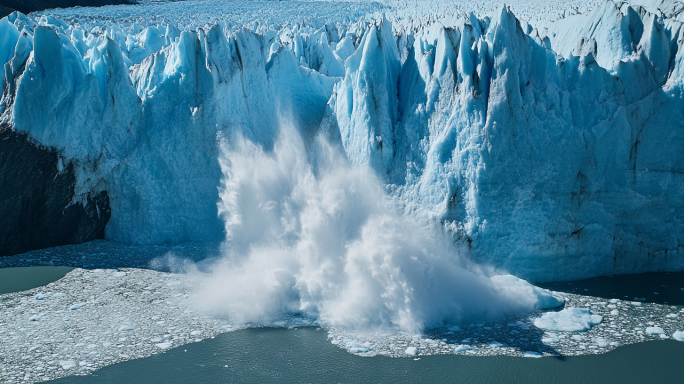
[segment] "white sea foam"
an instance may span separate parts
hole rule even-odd
[[[320,138],[307,148],[295,129],[286,126],[282,130],[272,153],[242,138],[233,138],[223,144],[221,166],[224,176],[220,193],[219,211],[226,224],[225,257],[204,272],[194,271],[199,286],[193,297],[202,308],[210,313],[226,316],[235,322],[268,324],[285,315],[298,314],[317,319],[320,324],[356,328],[389,328],[412,332],[472,318],[490,318],[508,313],[555,307],[564,302],[549,293],[511,275],[488,275],[459,256],[458,250],[444,240],[437,228],[403,216],[392,206],[381,184],[370,170],[363,166],[350,166],[343,155]]]

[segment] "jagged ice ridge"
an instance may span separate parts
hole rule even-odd
[[[675,2],[607,2],[556,18],[517,20],[512,9],[500,7],[488,15],[455,11],[440,20],[437,15],[408,17],[411,8],[373,3],[350,17],[329,17],[329,22],[281,22],[242,24],[210,19],[201,25],[152,22],[148,25],[71,18],[63,21],[46,13],[26,16],[16,13],[0,21],[0,60],[4,65],[0,120],[44,146],[59,150],[61,166],[74,163],[77,182],[75,204],[104,189],[110,194],[111,218],[106,228],[106,239],[136,244],[224,239],[226,228],[217,213],[222,173],[220,143],[241,136],[269,150],[273,149],[284,115],[309,143],[320,134],[342,149],[350,164],[370,167],[386,185],[393,201],[407,214],[437,224],[473,260],[536,281],[575,279],[608,274],[681,269],[684,265],[683,231],[684,173],[681,41],[684,33]]]

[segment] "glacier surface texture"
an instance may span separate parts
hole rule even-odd
[[[219,211],[225,202],[225,154],[221,147],[245,139],[270,154],[284,126],[293,126],[314,159],[317,140],[326,140],[351,166],[371,168],[399,212],[439,228],[453,245],[473,261],[535,281],[569,280],[611,274],[684,269],[684,29],[676,1],[631,1],[597,1],[536,17],[519,2],[476,9],[458,3],[413,9],[409,3],[268,2],[273,12],[266,15],[256,3],[193,1],[48,11],[26,15],[15,13],[0,20],[0,81],[3,85],[0,122],[39,146],[58,152],[57,170],[74,169],[73,197],[66,205],[84,205],[106,190],[111,216],[103,233],[106,239],[132,244],[225,240],[227,224]]]

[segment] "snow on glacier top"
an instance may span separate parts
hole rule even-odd
[[[142,0],[138,5],[118,5],[95,8],[79,7],[64,9],[51,9],[33,13],[36,18],[48,15],[57,17],[69,24],[98,25],[116,23],[123,29],[136,32],[144,26],[149,25],[167,24],[172,20],[182,30],[191,30],[219,23],[232,28],[244,27],[256,31],[288,25],[305,24],[319,29],[324,23],[349,24],[366,20],[375,20],[383,13],[398,29],[405,25],[427,25],[437,22],[452,24],[472,13],[481,18],[486,16],[505,5],[510,7],[519,19],[532,23],[539,20],[554,20],[574,14],[587,12],[603,1],[596,0],[569,0],[565,1],[525,0],[490,0],[482,2],[463,0],[449,2],[429,0],[340,1],[236,1],[202,0],[165,1],[159,0]]]

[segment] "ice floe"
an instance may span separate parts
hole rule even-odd
[[[539,328],[550,331],[582,332],[590,329],[603,321],[603,317],[599,315],[593,314],[590,310],[581,308],[565,308],[558,312],[549,312],[544,314],[534,321],[534,325]]]

